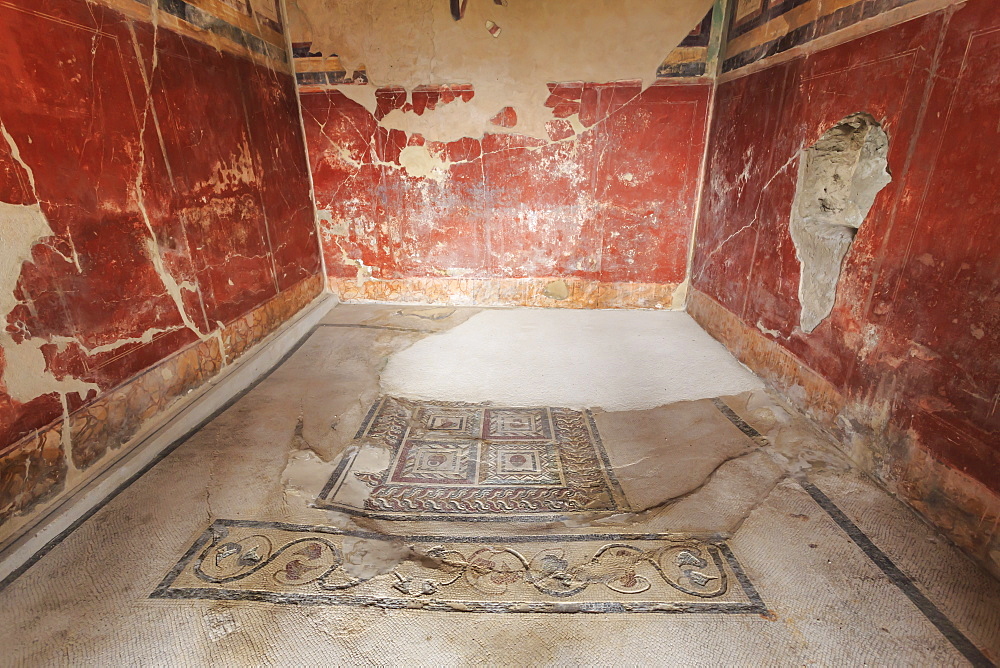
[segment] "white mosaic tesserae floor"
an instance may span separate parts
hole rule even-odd
[[[1000,657],[1000,585],[855,468],[824,436],[788,409],[684,314],[339,305],[331,310],[294,353],[242,397],[110,499],[0,591],[1,665],[756,665],[989,665]]]

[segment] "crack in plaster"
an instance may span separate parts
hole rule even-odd
[[[758,192],[754,214],[750,221],[742,226],[719,243],[715,247],[706,257],[702,264],[703,267],[707,267],[711,259],[727,244],[733,239],[744,231],[754,226],[758,220],[763,199],[765,193],[770,186],[786,169],[800,158],[800,152],[796,151],[784,164],[779,167]],[[737,181],[745,181],[749,179],[750,166],[748,162],[741,174],[737,177]],[[739,190],[742,194],[743,185],[739,185]],[[721,192],[723,188],[716,188]],[[753,266],[751,262],[751,271]]]
[[[136,204],[150,237],[146,242],[147,254],[167,293],[174,303],[182,322],[203,341],[211,337],[211,332],[203,333],[186,311],[181,293],[182,287],[165,266],[151,219],[145,204],[145,197],[143,192],[144,174],[146,160],[145,145],[142,140],[146,133],[150,116],[152,116],[154,128],[161,140],[158,117],[156,116],[153,101],[151,79],[160,63],[156,46],[159,27],[159,7],[154,3],[151,7],[151,22],[153,27],[152,48],[152,61],[147,75],[135,31],[130,27],[134,47],[142,75],[146,96],[139,133],[140,143],[140,154],[134,185]],[[198,290],[188,290],[197,294]],[[166,153],[164,149],[164,157],[166,161]]]
[[[361,140],[366,140],[369,150],[369,163],[355,160],[350,150],[332,137],[326,130],[327,122],[320,122],[313,113],[309,113],[321,133],[330,142],[324,153],[325,158],[335,156],[343,164],[353,169],[354,173],[341,181],[327,199],[336,201],[340,192],[348,187],[348,182],[366,166],[403,170],[411,177],[430,179],[440,182],[446,181],[452,166],[478,163],[482,172],[483,183],[485,188],[485,157],[517,151],[532,153],[540,152],[555,145],[566,144],[573,153],[579,150],[579,136],[602,125],[638,99],[640,94],[631,97],[587,127],[580,122],[578,113],[565,118],[572,126],[574,134],[558,139],[547,138],[544,143],[531,146],[509,146],[490,151],[480,149],[476,157],[459,160],[448,160],[446,146],[433,152],[424,145],[408,145],[401,150],[397,163],[379,159],[375,132],[367,136],[349,117],[345,118]],[[349,221],[342,218],[335,221],[331,210],[319,210],[320,222],[326,221],[335,230],[321,229],[322,238],[329,240],[334,236],[349,236]],[[552,171],[558,171],[578,185],[587,178],[572,163],[551,158],[547,167]],[[359,267],[358,286],[368,279],[379,280],[371,277],[371,268],[365,266],[361,260],[353,260],[338,242],[334,241],[340,251],[345,263]],[[625,211],[629,209],[612,202],[599,202],[589,193],[584,193],[584,205],[595,208],[606,206]],[[673,304],[682,304],[688,287],[681,283],[675,291]],[[462,275],[462,269],[454,269],[438,272],[442,275]],[[511,174],[507,178],[530,172],[532,168],[527,168]],[[536,228],[534,221],[528,221],[533,232]],[[357,200],[347,200],[346,205]],[[628,174],[630,180],[635,176]]]

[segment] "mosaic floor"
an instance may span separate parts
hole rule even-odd
[[[152,594],[156,598],[188,598],[261,601],[289,604],[361,605],[413,610],[467,612],[658,612],[767,613],[765,606],[725,542],[652,534],[539,535],[521,538],[391,535],[269,522],[219,520],[204,533]],[[398,549],[409,544],[405,561],[388,573],[367,572],[366,556],[373,551]]]
[[[449,403],[416,403],[385,396],[374,404],[356,437],[356,444],[348,450],[316,502],[318,506],[381,519],[532,521],[576,512],[621,511],[629,509],[609,464],[591,413],[561,408],[524,408],[464,405]]]
[[[572,386],[596,375],[583,358],[537,360],[553,365],[532,379],[532,400],[516,401],[517,386],[504,387],[491,403],[455,403],[452,397],[422,395],[433,386],[434,354],[451,361],[465,322],[475,323],[476,309],[336,306],[296,350],[259,383],[58,537],[17,575],[0,584],[0,665],[459,665],[839,665],[990,666],[1000,657],[1000,585],[865,476],[804,420],[763,389],[718,397],[711,379],[677,378],[678,368],[644,365],[640,346],[690,340],[688,329],[670,330],[672,314],[636,311],[627,317],[643,334],[632,342],[629,382],[704,388],[701,396],[652,407],[607,410],[580,401]],[[611,314],[597,311],[573,331],[574,342],[615,357],[595,369],[614,369],[627,334]],[[379,376],[395,356],[417,343],[427,375],[418,399],[384,387]],[[724,369],[733,360],[706,335],[690,354]],[[490,314],[532,334],[544,331],[544,313],[531,312],[528,324],[513,310]],[[484,395],[494,392],[488,364],[503,368],[510,361],[491,358],[481,365]],[[434,350],[440,332],[451,337]]]

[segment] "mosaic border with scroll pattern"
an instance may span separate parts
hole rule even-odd
[[[704,613],[768,614],[766,606],[732,551],[720,537],[697,539],[682,534],[592,534],[505,536],[392,535],[289,523],[220,519],[212,523],[151,593],[149,598],[251,601],[296,605],[344,605],[432,611],[496,613]],[[392,572],[360,577],[341,567],[368,549],[348,549],[347,541],[379,541],[408,545],[417,558],[405,558]],[[596,543],[595,548],[565,556],[584,543]],[[587,600],[574,600],[589,590]],[[282,540],[273,540],[278,532],[286,534]],[[422,554],[417,546],[430,545]]]

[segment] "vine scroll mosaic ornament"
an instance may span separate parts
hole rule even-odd
[[[385,396],[375,403],[356,437],[357,443],[346,452],[315,505],[379,519],[545,521],[571,512],[619,512],[628,506],[612,471],[591,414],[564,408],[532,407],[501,407],[443,403],[417,403]]]
[[[184,599],[249,600],[285,604],[351,605],[466,612],[558,612],[767,613],[764,604],[724,541],[663,534],[548,535],[497,537],[468,537],[425,535],[396,536],[326,527],[243,520],[216,520],[193,545],[152,594],[153,598]],[[392,554],[395,565],[386,570],[386,556]]]

